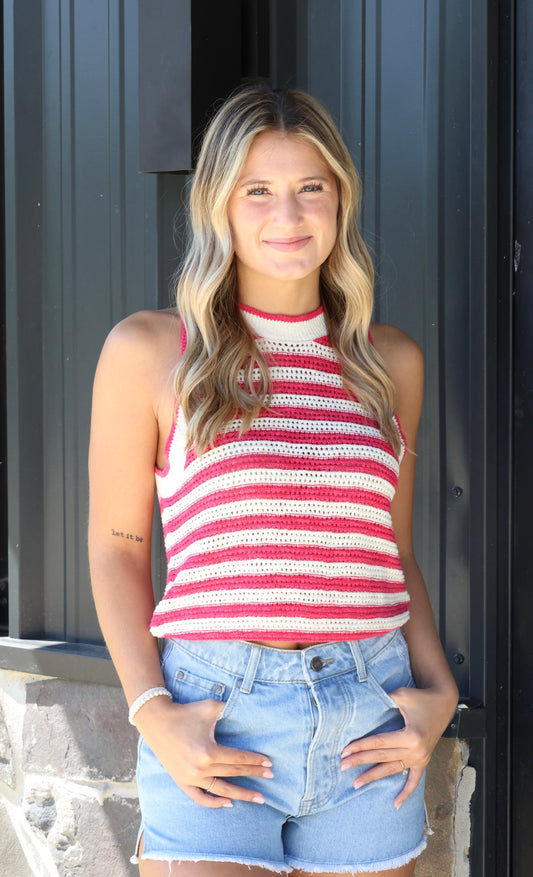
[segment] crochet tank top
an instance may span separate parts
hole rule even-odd
[[[154,613],[150,629],[155,636],[194,639],[325,641],[365,638],[391,631],[407,622],[409,601],[392,525],[390,509],[406,444],[397,421],[403,447],[399,459],[367,411],[344,391],[338,360],[329,343],[323,308],[301,317],[276,317],[243,306],[243,312],[271,368],[273,394],[270,407],[257,418],[246,433],[239,435],[240,420],[231,421],[211,448],[198,457],[193,450],[185,451],[185,427],[179,409],[166,448],[167,467],[155,470],[168,566],[166,591]]]

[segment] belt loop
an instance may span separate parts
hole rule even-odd
[[[252,644],[249,658],[246,670],[241,685],[241,692],[248,695],[251,691],[256,674],[261,652],[261,647],[254,644]]]
[[[349,644],[356,666],[358,678],[360,682],[365,682],[367,679],[367,673],[365,663],[359,643],[357,640],[348,640]]]

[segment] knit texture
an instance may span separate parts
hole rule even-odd
[[[324,641],[364,638],[388,632],[408,621],[408,599],[390,514],[405,442],[399,460],[366,410],[343,390],[339,364],[329,342],[322,308],[304,317],[278,318],[246,307],[242,309],[271,368],[273,402],[245,434],[239,436],[240,420],[230,422],[213,447],[198,457],[193,449],[185,453],[185,426],[179,410],[167,446],[167,467],[156,472],[168,567],[167,589],[152,618],[151,629],[154,636],[193,639]]]

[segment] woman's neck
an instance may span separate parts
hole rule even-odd
[[[302,279],[282,282],[268,278],[260,278],[256,276],[253,283],[247,283],[245,277],[238,276],[238,299],[239,303],[265,313],[294,316],[313,312],[320,305],[319,274]]]

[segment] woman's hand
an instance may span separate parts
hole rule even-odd
[[[264,803],[264,799],[258,792],[227,782],[224,777],[247,776],[272,777],[271,761],[264,755],[219,745],[215,738],[215,726],[224,706],[221,701],[210,699],[184,704],[173,704],[166,698],[157,698],[143,706],[136,716],[136,725],[149,746],[180,788],[197,803],[209,808],[232,807],[231,799],[260,803]]]
[[[434,748],[453,714],[457,702],[456,691],[453,687],[448,691],[402,687],[390,693],[401,713],[405,723],[405,727],[396,731],[375,734],[352,742],[342,751],[341,771],[357,765],[372,763],[374,766],[358,776],[354,783],[354,788],[359,788],[372,781],[394,773],[408,771],[406,782],[400,794],[395,798],[394,806],[398,809],[416,788],[429,761]]]

